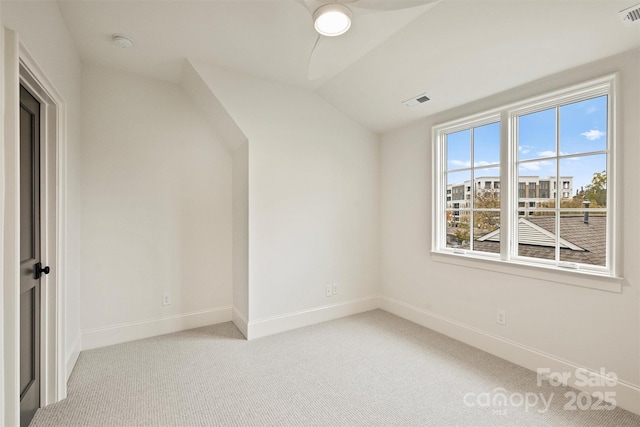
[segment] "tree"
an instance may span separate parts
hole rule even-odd
[[[495,209],[492,211],[479,211],[475,210],[473,214],[474,220],[474,239],[500,228],[500,215],[499,211],[500,205],[500,198],[498,193],[480,190],[475,194],[474,205],[475,209]],[[470,215],[468,210],[465,210],[460,216],[454,219],[447,211],[447,223],[455,227],[452,237],[456,244],[463,247],[468,245],[471,237],[470,226]]]
[[[584,207],[582,199],[580,199],[577,196],[571,199],[561,199],[560,204],[560,208],[582,208]],[[552,201],[540,202],[537,204],[537,208],[546,209],[554,209],[556,205],[554,200],[550,200]],[[555,215],[555,212],[535,211],[532,216],[551,216]]]
[[[459,221],[457,224],[456,230],[454,234],[455,239],[459,245],[463,246],[469,242],[470,238],[469,221],[470,223],[470,215],[464,214],[459,217]]]
[[[594,173],[591,183],[584,190],[580,190],[583,192],[582,196],[583,200],[587,200],[591,201],[591,207],[605,207],[607,200],[607,190],[606,186],[607,180],[607,174],[606,169],[605,171],[599,172]]]
[[[584,201],[590,201],[589,208],[599,208],[606,207],[607,194],[606,185],[607,178],[606,171],[594,173],[591,183],[585,187],[577,191],[575,196],[571,199],[561,199],[560,204],[560,208],[584,208]],[[555,199],[550,201],[540,202],[537,204],[537,208],[546,208],[551,209],[555,208]],[[533,216],[539,216],[554,215],[554,212],[544,212],[536,211]]]
[[[474,214],[474,238],[477,238],[485,234],[495,230],[500,227],[500,215],[498,210],[500,209],[500,194],[487,191],[477,191],[475,198],[475,208],[480,209],[495,209],[498,211],[476,211]]]

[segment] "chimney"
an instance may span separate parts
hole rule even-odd
[[[584,207],[585,209],[583,222],[588,225],[589,223],[589,214],[588,210],[591,202],[589,200],[585,200],[583,201]]]

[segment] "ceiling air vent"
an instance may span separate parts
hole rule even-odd
[[[430,100],[430,98],[426,96],[426,92],[416,96],[409,99],[405,101],[402,103],[406,106],[412,107],[426,102]]]
[[[623,22],[634,22],[640,20],[640,4],[639,4],[623,10],[619,12],[620,18],[621,18]]]

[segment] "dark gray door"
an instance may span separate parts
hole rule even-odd
[[[40,103],[21,85],[20,91],[20,262],[20,426],[27,426],[40,406],[40,279],[42,270],[40,262],[41,247],[40,224]]]

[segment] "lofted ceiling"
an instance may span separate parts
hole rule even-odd
[[[548,75],[640,46],[640,24],[623,24],[617,12],[635,4],[640,0],[446,0],[405,10],[368,13],[355,16],[351,30],[341,37],[320,39],[314,57],[326,65],[321,79],[308,80],[309,57],[317,37],[309,11],[297,0],[141,0],[109,0],[77,1],[59,0],[60,9],[84,61],[175,82],[179,81],[185,59],[212,63],[247,73],[313,90],[343,112],[374,131],[381,132],[415,120]],[[133,49],[117,49],[110,39],[113,34],[124,34],[134,40]],[[425,91],[432,100],[416,107],[406,107],[400,102]]]

